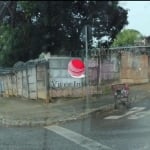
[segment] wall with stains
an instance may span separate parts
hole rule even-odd
[[[1,85],[3,85],[1,92],[5,96],[15,96],[24,97],[30,99],[41,99],[47,101],[45,102],[49,102],[52,98],[57,97],[81,97],[86,96],[87,93],[86,88],[86,78],[83,78],[79,79],[71,77],[68,73],[68,64],[72,57],[51,57],[50,59],[46,60],[31,60],[27,62],[17,66],[18,67],[13,68],[13,71],[7,74],[3,75],[1,73],[0,77]],[[114,55],[110,60],[104,60],[99,63],[97,58],[90,59],[88,65],[89,87],[89,91],[88,89],[89,94],[96,94],[101,93],[101,89],[96,88],[100,85],[103,80],[107,81],[108,80],[118,80],[119,74],[118,69],[116,69],[118,66],[117,60]]]
[[[149,69],[148,64],[148,56],[146,55],[141,55],[128,52],[129,53],[123,53],[121,57],[121,65],[120,76],[120,80],[121,82],[134,83],[132,84],[141,83],[145,83],[149,82],[149,79],[148,72],[149,74],[148,67]]]

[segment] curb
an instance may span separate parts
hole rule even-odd
[[[80,119],[88,117],[88,115],[95,112],[100,111],[104,112],[112,110],[114,106],[113,104],[108,104],[110,105],[106,105],[98,108],[94,108],[86,111],[87,112],[83,112],[79,114],[76,114],[72,116],[66,118],[62,118],[55,121],[51,121],[45,118],[45,121],[44,119],[39,121],[23,120],[19,120],[7,119],[2,116],[0,116],[0,124],[1,126],[14,127],[36,127],[47,126],[61,123],[74,120]]]
[[[4,116],[0,116],[0,125],[3,126],[12,127],[10,126],[15,127],[23,127],[21,126],[28,127],[37,127],[46,126],[62,123],[69,121],[80,119],[82,119],[88,117],[88,115],[96,112],[99,111],[103,113],[107,111],[115,110],[114,109],[114,104],[110,104],[102,106],[101,106],[97,108],[93,108],[88,110],[84,112],[82,112],[79,114],[75,114],[71,116],[67,117],[63,117],[53,121],[49,120],[49,118],[43,118],[43,120],[17,120],[9,118],[10,119],[5,118]],[[141,100],[142,100],[148,96],[143,95],[139,95],[141,96],[138,96],[138,99],[136,96],[132,98],[132,102],[133,104],[140,101]]]

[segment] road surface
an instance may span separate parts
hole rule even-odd
[[[128,110],[121,108],[112,112],[101,114],[97,112],[88,116],[88,118],[66,122],[62,124],[37,128],[32,128],[18,127],[12,128],[4,127],[0,127],[0,149],[5,150],[149,150],[150,148],[150,100],[146,99],[139,102],[133,106]]]

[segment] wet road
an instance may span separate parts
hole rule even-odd
[[[5,150],[65,150],[150,150],[150,100],[147,100],[140,102],[135,105],[129,110],[127,110],[122,108],[118,111],[108,112],[110,113],[101,114],[97,112],[91,115],[87,118],[78,120],[70,121],[62,124],[40,128],[10,128],[0,127],[0,149]]]

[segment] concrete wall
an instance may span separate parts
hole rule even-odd
[[[0,88],[1,86],[0,93],[4,96],[16,96],[23,97],[31,99],[47,99],[46,88],[45,89],[46,84],[44,83],[48,82],[46,80],[45,73],[46,71],[45,67],[46,65],[42,63],[38,64],[27,64],[27,65],[23,67],[17,68],[17,70],[13,69],[15,70],[15,73],[3,74],[0,75]]]
[[[42,99],[48,101],[52,98],[55,97],[81,97],[86,95],[87,93],[85,83],[85,78],[79,79],[73,78],[69,75],[68,70],[68,64],[72,57],[52,57],[48,60],[38,60],[30,61],[16,68],[14,68],[14,72],[4,75],[0,75],[1,80],[0,78],[1,83],[3,80],[3,95],[6,96],[18,96],[25,97],[31,99]],[[89,60],[88,68],[89,74],[88,72],[89,78],[89,94],[92,94],[101,93],[101,90],[97,88],[98,81],[98,74],[100,74],[99,76],[101,80],[116,79],[116,75],[114,74],[120,74],[115,70],[116,66],[116,62],[115,64],[114,61],[107,62],[109,61],[103,61],[105,62],[101,63],[99,70],[98,67],[97,59],[91,59],[93,60]]]
[[[22,96],[22,90],[23,86],[22,88],[23,84],[22,81],[23,83],[22,77],[23,79],[22,74],[22,70],[18,71],[16,73],[16,77],[17,83],[16,81],[17,87],[17,91],[16,95],[18,96]]]
[[[120,80],[121,82],[134,83],[145,83],[149,82],[148,71],[148,56],[146,55],[138,55],[131,53],[123,53],[121,57],[121,63]]]
[[[49,88],[50,96],[52,97],[69,96],[77,96],[77,97],[82,95],[83,91],[83,87],[85,82],[85,78],[81,79],[72,78],[69,74],[68,71],[68,65],[69,61],[73,58],[69,57],[54,57],[50,59],[49,60],[49,80],[50,90]]]
[[[46,83],[48,82],[46,78],[48,70],[47,71],[46,65],[48,64],[44,63],[40,63],[35,67],[37,67],[36,72],[36,77],[37,91],[37,99],[45,99],[46,101],[47,97],[47,86],[46,88],[47,84]]]
[[[2,76],[0,78],[0,95],[3,95],[4,91],[5,91],[4,86],[4,82]]]
[[[110,58],[104,59],[106,58],[102,58],[99,63],[99,70],[98,67],[98,58],[89,60],[89,78],[92,83],[96,82],[97,85],[97,77],[99,73],[99,83],[101,83],[103,81],[115,80],[119,80],[119,75],[120,75],[119,71],[120,65],[119,67],[120,62],[117,58],[117,55],[116,54],[112,55]]]
[[[28,76],[26,80],[27,80],[28,84],[28,90],[29,98],[32,99],[37,99],[37,87],[36,82],[37,84],[36,79],[37,81],[36,76],[36,66],[34,65],[32,66],[28,66],[27,72],[27,76]]]

